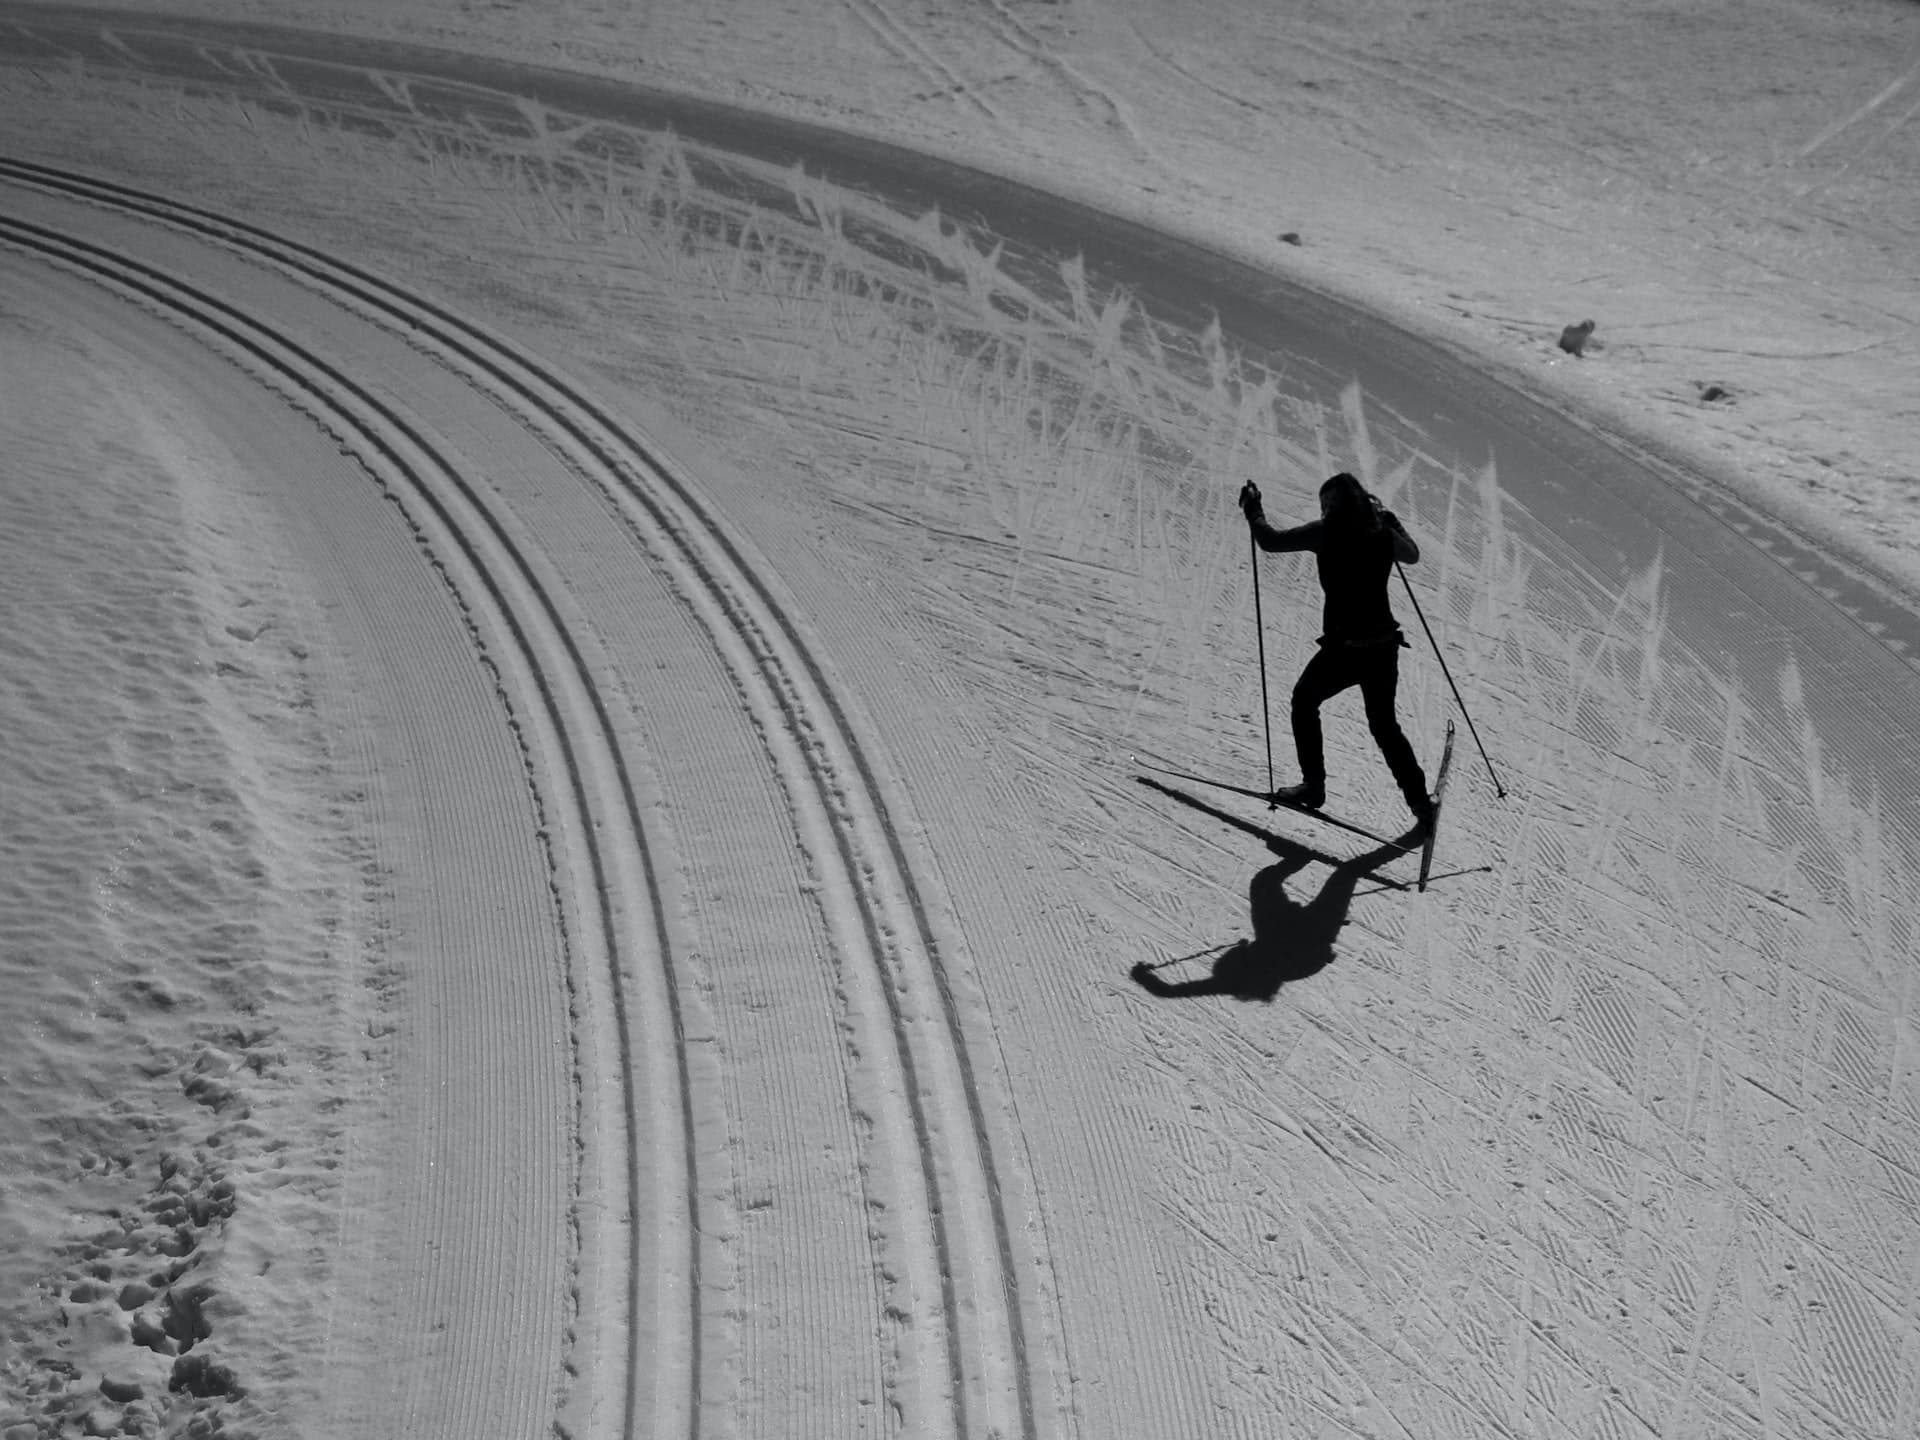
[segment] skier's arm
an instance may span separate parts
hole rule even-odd
[[[1258,488],[1250,480],[1243,485],[1238,502],[1249,525],[1254,540],[1259,547],[1270,552],[1308,550],[1316,549],[1321,527],[1317,522],[1285,530],[1276,530],[1266,522]]]
[[[1317,550],[1323,524],[1317,521],[1286,529],[1275,529],[1262,517],[1252,521],[1251,526],[1254,539],[1261,549],[1270,552]]]

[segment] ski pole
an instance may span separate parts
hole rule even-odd
[[[1474,723],[1429,625],[1417,596],[1397,559],[1395,567],[1412,602],[1423,629],[1438,660],[1462,714],[1466,719],[1471,734],[1493,781],[1499,798],[1505,799],[1506,792],[1482,743]]]
[[[1266,755],[1270,794],[1275,791],[1272,751],[1270,709],[1264,647],[1264,628],[1261,613],[1258,550],[1258,544],[1250,522],[1249,529],[1257,639],[1262,689],[1262,710],[1266,739]],[[1251,490],[1257,501],[1258,489],[1248,480],[1243,491]]]
[[[1136,968],[1151,971],[1156,971],[1188,961],[1216,955],[1232,946],[1243,942],[1229,941],[1184,955],[1157,962],[1141,962]]]

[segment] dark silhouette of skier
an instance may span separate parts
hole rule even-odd
[[[1318,651],[1306,665],[1292,691],[1291,719],[1301,774],[1301,783],[1277,791],[1274,800],[1308,810],[1324,806],[1326,775],[1319,709],[1327,700],[1353,686],[1360,686],[1370,730],[1416,821],[1411,837],[1421,837],[1432,826],[1435,809],[1419,762],[1397,719],[1398,653],[1407,643],[1389,604],[1388,585],[1395,562],[1417,563],[1420,550],[1401,524],[1353,475],[1343,472],[1328,479],[1319,490],[1322,518],[1290,529],[1275,529],[1266,522],[1258,489],[1248,481],[1239,501],[1258,547],[1269,552],[1306,551],[1314,554],[1324,595],[1323,628]]]
[[[1335,939],[1346,922],[1358,880],[1402,852],[1396,845],[1379,848],[1336,866],[1315,897],[1302,903],[1287,893],[1287,881],[1310,863],[1323,859],[1316,852],[1276,837],[1269,844],[1281,860],[1257,873],[1249,886],[1249,901],[1252,936],[1220,950],[1209,975],[1195,980],[1172,982],[1161,979],[1156,966],[1142,962],[1131,968],[1133,981],[1159,999],[1225,995],[1245,1001],[1272,1002],[1284,984],[1314,976],[1334,958]]]

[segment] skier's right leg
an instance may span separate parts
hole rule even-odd
[[[1417,830],[1431,825],[1433,806],[1427,791],[1425,777],[1414,750],[1399,723],[1397,713],[1398,648],[1382,647],[1369,663],[1367,672],[1361,681],[1367,719],[1372,734],[1415,819]]]

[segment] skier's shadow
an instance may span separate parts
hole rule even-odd
[[[1311,863],[1330,858],[1315,850],[1271,833],[1261,832],[1279,861],[1255,874],[1249,888],[1252,935],[1219,951],[1209,974],[1193,980],[1169,982],[1158,973],[1169,965],[1135,964],[1130,973],[1135,982],[1155,997],[1170,999],[1222,995],[1246,1001],[1272,1002],[1285,984],[1315,975],[1334,959],[1336,938],[1345,924],[1358,882],[1389,860],[1405,853],[1398,845],[1386,845],[1335,865],[1317,894],[1303,901],[1288,893],[1287,883]]]

